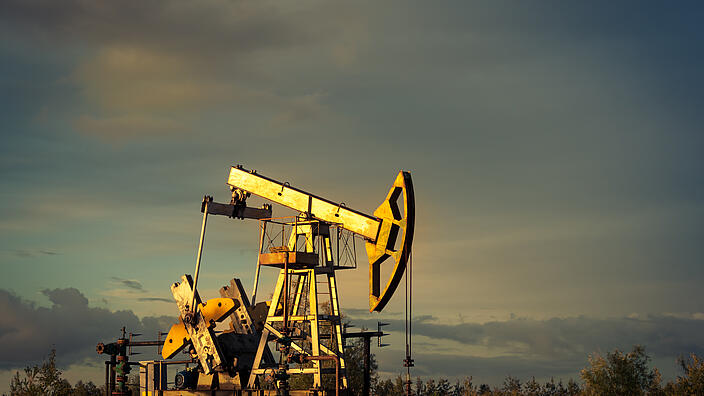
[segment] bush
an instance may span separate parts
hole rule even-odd
[[[618,350],[608,353],[606,358],[599,355],[589,355],[590,366],[581,371],[581,377],[584,382],[584,391],[586,395],[613,396],[633,396],[657,394],[660,389],[661,375],[657,369],[650,369],[648,365],[650,358],[646,355],[645,350],[642,346],[635,346],[631,352],[624,354]]]

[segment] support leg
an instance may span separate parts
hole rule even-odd
[[[318,315],[317,282],[315,272],[312,268],[309,272],[309,291],[310,313],[312,319],[310,320],[312,352],[313,356],[320,356],[320,350],[319,327]],[[313,387],[321,387],[320,362],[316,360],[313,361],[313,367],[317,369],[313,376]]]
[[[332,314],[337,320],[333,323],[335,338],[336,336],[336,346],[335,351],[339,359],[341,375],[342,389],[347,389],[347,378],[345,368],[345,364],[344,351],[342,341],[342,328],[336,282],[334,272],[327,274],[328,284],[330,295]]]
[[[266,324],[270,324],[268,320],[270,318],[276,316],[276,313],[282,293],[286,274],[285,271],[281,270],[279,275],[274,293],[270,307],[268,312]],[[252,367],[253,371],[260,368],[263,355],[267,345],[267,340],[270,332],[266,329],[266,325],[262,331],[258,347]],[[249,388],[253,388],[256,380],[256,374],[252,373],[249,378],[247,386]]]

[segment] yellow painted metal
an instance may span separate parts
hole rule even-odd
[[[232,310],[236,309],[239,304],[234,299],[228,298],[217,298],[208,300],[205,304],[201,304],[200,307],[201,312],[206,322],[210,323],[222,321]]]
[[[290,186],[288,183],[282,183],[237,166],[231,168],[227,184],[295,210],[308,213],[317,219],[330,223],[337,223],[343,228],[365,238],[367,255],[369,260],[370,288],[369,298],[371,311],[382,311],[399,285],[410,255],[414,231],[415,215],[415,204],[413,187],[410,172],[400,171],[386,198],[372,216],[354,210]],[[393,262],[394,267],[382,290],[381,265],[389,259]],[[399,198],[403,198],[403,209],[398,204]]]
[[[395,291],[401,280],[411,251],[414,230],[415,216],[415,204],[413,187],[410,172],[400,171],[386,198],[374,213],[382,222],[378,237],[375,243],[366,242],[366,249],[370,265],[370,311],[381,311],[388,302]],[[381,288],[381,265],[390,258],[394,263],[394,268],[383,290]],[[403,213],[397,201],[403,196]],[[394,250],[397,245],[399,250]]]
[[[237,302],[230,298],[216,298],[207,301],[205,304],[199,304],[199,308],[202,315],[206,322],[212,326],[221,321],[230,314],[233,310],[237,308]],[[170,359],[183,349],[190,340],[190,337],[182,320],[179,317],[179,322],[172,326],[165,340],[162,350],[162,357],[165,359]]]
[[[185,347],[190,338],[184,324],[179,317],[179,322],[173,325],[167,335],[162,350],[162,357],[165,359],[170,359]]]
[[[331,223],[339,223],[344,228],[362,236],[371,241],[376,239],[380,224],[379,220],[372,216],[347,208],[342,204],[336,203],[303,191],[272,179],[263,176],[240,167],[232,167],[228,179],[228,184],[295,210],[309,213],[318,219]]]

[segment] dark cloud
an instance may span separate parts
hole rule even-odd
[[[39,249],[34,250],[20,249],[7,249],[5,250],[14,253],[16,257],[25,258],[29,258],[37,256],[35,255],[40,255],[55,256],[61,254],[55,251]]]
[[[445,324],[439,323],[429,316],[416,318],[412,324],[413,333],[441,341],[449,340],[470,346],[483,346],[530,358],[559,360],[583,357],[591,353],[608,351],[615,348],[628,349],[633,345],[645,345],[654,355],[675,357],[682,354],[695,353],[704,354],[704,339],[700,336],[704,330],[704,320],[662,315],[651,315],[640,318],[631,318],[627,317],[602,319],[583,317],[553,318],[544,320],[518,318],[505,321],[495,321],[482,324],[476,323]],[[388,330],[403,331],[405,323],[401,320],[386,320],[389,324]],[[369,320],[353,320],[354,324],[370,327],[376,327],[376,322]]]
[[[39,306],[30,301],[26,301],[6,290],[0,289],[0,337],[0,349],[2,353],[0,360],[0,369],[13,369],[43,359],[51,348],[56,348],[59,361],[62,365],[81,362],[87,359],[102,360],[95,352],[95,345],[99,342],[111,342],[118,337],[123,326],[130,332],[140,333],[149,338],[156,337],[157,331],[167,331],[176,319],[167,316],[138,318],[131,310],[111,311],[107,309],[90,307],[85,296],[75,288],[45,290],[41,292],[48,297],[52,304],[49,308]]]
[[[50,42],[59,41],[81,44],[107,44],[132,45],[170,51],[184,51],[219,56],[265,49],[289,47],[327,37],[317,33],[319,26],[328,25],[323,21],[319,24],[304,24],[296,13],[288,13],[279,8],[260,4],[233,1],[214,1],[194,3],[173,2],[157,3],[134,1],[115,3],[108,1],[85,2],[74,0],[61,3],[40,0],[31,2],[13,1],[4,2],[0,8],[1,19],[9,26],[26,35]]]
[[[172,303],[175,301],[172,299],[156,297],[144,297],[136,299],[141,302],[161,302]]]
[[[117,277],[112,276],[111,279],[116,282],[124,286],[137,291],[144,291],[143,286],[139,281],[133,280],[124,279]]]
[[[48,297],[55,307],[77,307],[84,308],[88,306],[88,299],[75,288],[68,288],[64,289],[43,289],[41,293]]]
[[[704,355],[704,339],[700,336],[704,330],[704,320],[666,315],[653,315],[641,318],[628,317],[604,319],[581,317],[535,320],[518,318],[500,322],[449,324],[443,324],[430,317],[420,318],[413,323],[413,334],[423,338],[415,338],[413,353],[415,364],[413,375],[428,377],[459,378],[472,375],[475,383],[501,384],[504,378],[509,375],[525,380],[534,376],[540,380],[546,380],[552,377],[566,381],[570,378],[578,379],[580,370],[588,365],[588,357],[592,354],[604,355],[615,349],[628,351],[635,345],[644,345],[649,356],[653,358],[652,364],[660,370],[666,380],[677,376],[676,358],[693,353]],[[385,348],[375,350],[380,369],[388,375],[394,375],[396,367],[401,372],[400,364],[404,353],[392,339],[393,335],[384,341],[391,343],[391,349]],[[404,332],[404,322],[400,320],[384,320],[390,324],[385,330]],[[352,320],[357,326],[376,327],[376,320]]]

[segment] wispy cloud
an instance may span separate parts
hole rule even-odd
[[[182,133],[186,131],[186,127],[172,119],[137,115],[126,115],[114,117],[98,118],[88,115],[84,115],[77,118],[74,122],[75,128],[86,135],[99,137],[111,141],[123,141],[130,138]]]
[[[133,290],[141,292],[144,292],[143,285],[138,281],[137,280],[133,280],[125,279],[113,276],[113,277],[109,278],[114,282]]]
[[[39,255],[54,256],[62,254],[56,251],[43,249],[5,249],[5,251],[12,253],[17,257],[24,258],[28,258],[35,257]]]
[[[141,297],[137,299],[137,300],[141,302],[157,302],[174,303],[174,300],[172,299],[157,297]]]

